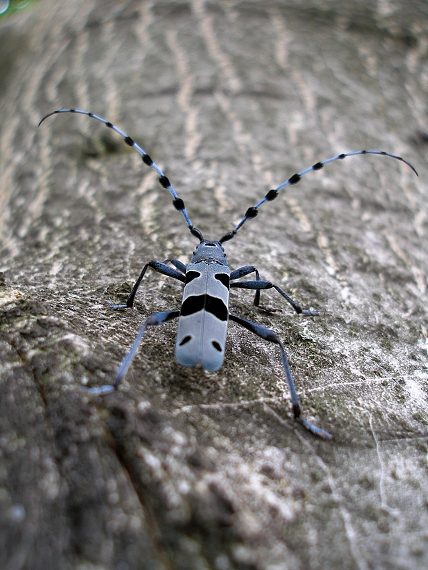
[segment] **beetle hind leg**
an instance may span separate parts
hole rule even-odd
[[[233,321],[262,338],[279,346],[281,354],[284,369],[291,397],[293,413],[296,420],[297,421],[313,434],[325,440],[331,440],[332,436],[326,431],[316,426],[301,415],[301,410],[299,398],[296,389],[283,344],[277,335],[269,329],[263,326],[234,315],[230,314],[229,318]]]
[[[157,312],[146,319],[143,323],[130,349],[121,364],[116,374],[114,382],[112,385],[107,385],[91,388],[81,387],[80,390],[90,394],[98,396],[107,394],[117,390],[124,378],[134,358],[146,329],[149,326],[154,326],[159,325],[179,316],[179,311],[167,311],[165,312]]]

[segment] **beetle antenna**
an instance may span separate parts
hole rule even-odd
[[[304,175],[312,171],[320,170],[327,164],[334,161],[343,159],[350,156],[372,154],[386,156],[400,161],[404,163],[412,169],[414,173],[418,176],[416,169],[407,161],[401,157],[384,151],[376,150],[360,150],[347,153],[343,153],[328,159],[316,163],[312,166],[292,176],[287,180],[275,188],[270,190],[255,206],[248,208],[244,216],[234,229],[223,236],[219,241],[221,243],[231,240],[246,221],[251,218],[255,218],[258,213],[258,209],[266,202],[272,201],[277,197],[280,190],[288,185],[294,185],[298,183]]]
[[[185,207],[184,202],[175,191],[169,180],[158,166],[144,150],[141,146],[140,146],[130,137],[124,132],[113,124],[105,119],[95,114],[83,110],[73,109],[59,109],[44,116],[39,123],[39,127],[44,120],[53,115],[63,113],[72,113],[86,115],[97,120],[123,137],[125,143],[136,150],[141,155],[143,163],[152,168],[159,176],[159,181],[162,187],[168,189],[173,198],[173,205],[177,211],[181,211],[191,233],[201,241],[202,243],[203,239],[202,233],[196,228],[192,224]]]

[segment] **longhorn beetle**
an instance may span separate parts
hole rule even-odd
[[[413,166],[401,157],[380,150],[362,150],[341,154],[317,163],[298,173],[267,193],[261,200],[247,210],[235,228],[216,241],[205,240],[200,232],[191,222],[182,199],[178,196],[169,180],[153,160],[131,137],[107,120],[90,112],[74,109],[59,109],[45,116],[39,124],[52,115],[63,113],[74,113],[86,115],[100,122],[123,137],[125,143],[136,150],[141,156],[143,162],[158,174],[160,185],[171,193],[175,209],[181,212],[192,235],[199,240],[190,262],[187,266],[178,260],[170,259],[163,262],[152,260],[145,264],[124,305],[108,303],[112,309],[124,309],[133,307],[136,293],[148,268],[184,283],[183,299],[180,310],[157,312],[145,320],[130,349],[120,365],[113,384],[96,388],[85,388],[89,392],[98,396],[118,389],[132,362],[147,327],[163,324],[178,317],[178,328],[175,352],[176,359],[182,365],[193,366],[199,363],[205,370],[216,371],[223,365],[227,327],[229,319],[268,341],[278,345],[291,397],[294,416],[308,431],[326,440],[333,439],[329,433],[316,426],[302,416],[299,400],[282,341],[272,330],[228,312],[229,287],[255,290],[254,305],[270,314],[274,309],[260,305],[260,291],[273,288],[288,302],[297,314],[313,316],[319,315],[321,311],[304,309],[276,284],[260,279],[258,268],[247,265],[231,271],[228,265],[222,244],[232,239],[247,220],[256,217],[259,209],[264,203],[273,201],[284,187],[298,183],[306,173],[320,170],[328,163],[351,156],[370,154],[386,156],[402,161],[418,175]],[[252,273],[256,275],[254,280],[238,281]]]

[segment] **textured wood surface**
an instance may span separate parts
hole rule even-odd
[[[419,569],[428,566],[427,457],[427,165],[426,160],[428,8],[425,1],[363,2],[326,0],[254,2],[42,0],[32,9],[0,24],[1,175],[0,180],[1,289],[0,476],[0,567],[5,570],[196,569],[318,570]],[[225,365],[217,374],[181,367],[174,360],[175,323],[149,332],[119,393],[95,400],[79,392],[78,386],[109,383],[144,318],[156,311],[179,308],[181,284],[152,273],[139,293],[135,310],[119,313],[107,308],[104,301],[123,299],[146,260],[176,257],[186,263],[196,243],[151,170],[116,135],[87,117],[62,115],[36,126],[43,114],[67,106],[90,110],[111,120],[139,142],[164,169],[185,202],[191,218],[207,237],[218,240],[270,188],[320,159],[359,148],[378,148],[404,156],[420,171],[419,179],[400,162],[378,157],[352,157],[310,174],[260,211],[225,248],[232,268],[251,263],[305,306],[327,309],[321,318],[296,317],[275,294],[265,294],[265,302],[283,307],[283,313],[265,315],[252,308],[250,293],[233,293],[232,312],[271,327],[285,342],[304,412],[318,425],[335,435],[333,443],[318,441],[293,421],[278,350],[231,324]]]

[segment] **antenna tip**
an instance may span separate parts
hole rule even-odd
[[[50,113],[44,116],[40,121],[38,125],[39,126],[48,118],[53,115],[59,112],[58,111],[58,110],[55,111]]]

